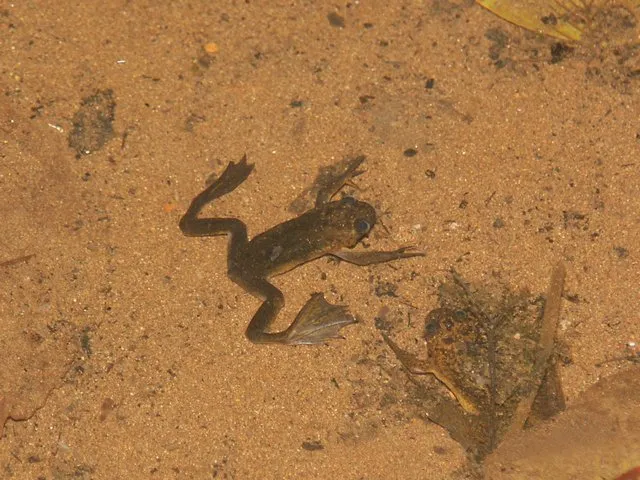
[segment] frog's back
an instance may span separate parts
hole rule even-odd
[[[330,253],[346,248],[352,248],[368,232],[375,222],[375,210],[367,203],[349,199],[348,203],[344,200],[332,202],[304,213],[300,216],[284,222],[253,238],[247,245],[238,261],[246,271],[259,278],[264,278],[283,273],[302,264]]]

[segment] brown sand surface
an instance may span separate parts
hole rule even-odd
[[[603,44],[565,47],[509,24],[468,0],[342,2],[197,1],[5,2],[0,8],[0,328],[0,477],[9,479],[230,478],[448,479],[470,477],[464,450],[439,426],[425,421],[402,382],[407,380],[373,323],[381,309],[419,324],[437,303],[437,286],[451,267],[473,282],[497,278],[514,288],[544,294],[552,267],[558,260],[566,264],[565,298],[558,336],[567,347],[560,371],[569,407],[598,380],[628,368],[640,330],[640,64],[637,51]],[[347,338],[316,347],[258,347],[245,340],[244,329],[260,302],[226,278],[226,238],[185,238],[176,225],[209,176],[244,154],[257,166],[247,181],[208,211],[244,220],[253,236],[291,217],[288,206],[313,181],[319,169],[350,155],[366,154],[365,171],[346,190],[376,207],[383,220],[365,242],[370,248],[391,249],[414,244],[427,256],[367,267],[316,260],[273,280],[288,302],[275,327],[284,329],[313,292],[323,292],[329,301],[348,305],[361,322],[342,331]],[[637,404],[620,397],[619,404],[636,408],[624,418],[638,418]]]

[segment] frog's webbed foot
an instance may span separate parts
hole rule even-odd
[[[344,327],[357,322],[354,317],[347,312],[346,307],[339,305],[333,305],[327,302],[322,293],[315,293],[303,307],[300,311],[291,325],[285,332],[285,338],[281,343],[288,344],[320,344],[334,338],[343,338],[338,332]]]
[[[425,256],[425,253],[417,251],[411,251],[416,247],[410,246],[391,251],[360,251],[346,250],[334,252],[330,254],[344,261],[360,266],[363,266],[391,261],[406,258]]]
[[[201,201],[203,205],[236,189],[239,185],[245,181],[253,169],[255,164],[248,164],[246,153],[238,163],[230,162],[219,178],[212,182],[202,193],[198,195],[197,199]]]

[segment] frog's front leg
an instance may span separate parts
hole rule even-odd
[[[330,255],[334,256],[349,263],[361,266],[387,262],[400,259],[426,255],[422,252],[414,252],[410,251],[414,247],[404,247],[393,251],[362,251],[344,250],[330,253]]]
[[[341,338],[338,333],[341,328],[356,322],[343,306],[329,304],[321,293],[314,294],[300,311],[290,326],[282,332],[266,332],[285,304],[284,297],[281,291],[264,279],[252,279],[240,278],[231,270],[228,275],[237,283],[264,301],[252,319],[246,331],[247,338],[253,343],[266,344],[283,344],[288,345],[321,344],[333,338]]]

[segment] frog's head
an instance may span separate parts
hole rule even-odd
[[[330,214],[330,230],[335,242],[343,247],[353,248],[360,240],[366,237],[376,222],[376,213],[374,208],[369,204],[347,196],[337,202],[331,202],[335,205]]]

